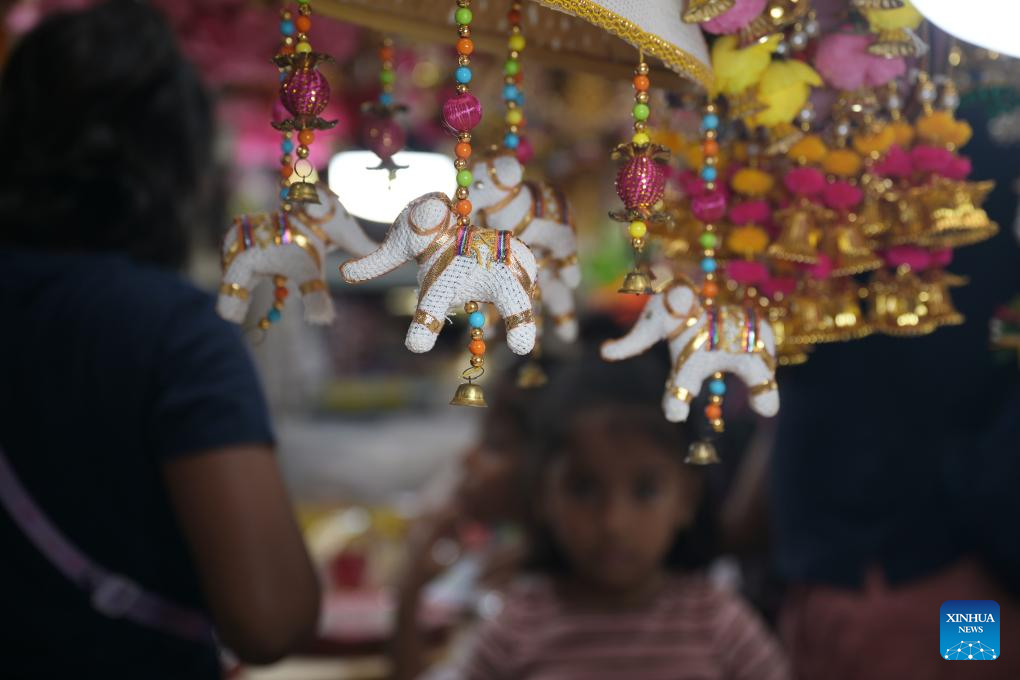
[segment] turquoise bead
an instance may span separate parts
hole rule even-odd
[[[707,114],[703,117],[702,124],[702,130],[717,130],[719,123],[719,117],[715,114]]]
[[[715,181],[717,177],[717,171],[715,167],[707,166],[701,169],[701,178],[708,182]]]
[[[289,139],[285,139],[281,144],[281,149],[284,154],[289,154],[293,152],[294,146],[293,141]]]
[[[461,187],[466,187],[470,186],[473,181],[473,176],[470,170],[465,169],[459,171],[456,176],[457,184]]]
[[[466,84],[471,82],[472,78],[472,73],[471,69],[465,66],[461,66],[456,69],[455,73],[455,77],[458,83],[462,84]]]
[[[722,380],[716,379],[709,382],[709,390],[711,394],[717,396],[721,396],[725,395],[726,391],[726,383]]]
[[[504,86],[503,93],[503,99],[510,101],[516,101],[519,94],[519,90],[516,85],[509,84]]]
[[[484,327],[486,319],[483,313],[479,311],[475,311],[469,315],[468,320],[469,325],[473,328],[480,328]]]
[[[289,20],[285,20],[280,22],[280,31],[283,35],[287,36],[291,36],[295,33],[296,29],[294,22]]]
[[[703,258],[700,265],[702,270],[706,273],[714,273],[717,268],[717,261],[713,258]]]
[[[394,99],[392,93],[384,92],[379,94],[379,102],[384,106],[392,106]]]
[[[283,188],[280,192],[280,199],[284,201],[288,200],[289,193],[289,189],[287,188]]]
[[[517,149],[519,145],[519,136],[515,134],[511,133],[507,133],[504,138],[504,146],[509,149]]]
[[[275,308],[271,308],[268,313],[267,317],[270,323],[276,323],[282,318],[282,314],[279,310]]]

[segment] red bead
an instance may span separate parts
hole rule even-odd
[[[382,47],[379,51],[379,55],[380,61],[385,62],[392,62],[394,58],[394,47]]]
[[[513,9],[508,12],[507,18],[510,24],[512,25],[520,23],[521,16],[519,10]]]
[[[282,164],[280,168],[280,175],[285,179],[290,178],[293,173],[293,167],[289,164]]]
[[[313,143],[315,136],[313,130],[309,130],[301,130],[298,135],[298,140],[300,144],[307,146]]]
[[[472,54],[474,50],[474,42],[469,38],[462,38],[457,41],[456,45],[457,51],[459,54],[467,56]]]
[[[457,158],[465,159],[470,157],[472,152],[472,148],[470,144],[465,142],[459,142],[455,147],[455,153]]]
[[[713,281],[705,281],[702,288],[702,293],[704,297],[709,298],[715,298],[719,292],[719,288],[717,283]]]
[[[472,205],[470,201],[466,199],[463,199],[456,202],[455,208],[457,213],[462,216],[466,216],[470,214],[472,209]]]
[[[295,50],[292,45],[285,45],[280,48],[280,55],[290,55],[294,54]]]
[[[479,356],[484,354],[486,349],[486,345],[484,341],[479,339],[471,341],[468,347],[469,350],[472,355]]]
[[[296,28],[299,33],[308,33],[311,28],[312,24],[311,20],[308,16],[301,15],[296,18],[294,23]]]
[[[285,300],[288,296],[289,292],[288,288],[284,287],[277,287],[275,290],[275,299],[281,302]]]
[[[634,76],[633,81],[633,85],[636,91],[646,91],[650,88],[650,83],[649,78],[645,75],[639,75]]]
[[[720,405],[716,404],[709,404],[705,409],[705,413],[706,417],[710,420],[719,420],[722,416],[722,410]]]

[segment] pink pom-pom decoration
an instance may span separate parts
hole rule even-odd
[[[913,173],[913,164],[911,160],[910,154],[901,147],[897,145],[890,148],[885,155],[874,167],[876,173],[882,176],[902,179],[909,178]]]
[[[702,222],[715,222],[721,219],[726,213],[726,197],[721,191],[713,190],[694,197],[691,202],[692,213]]]
[[[517,147],[515,153],[518,160],[522,165],[527,165],[534,156],[534,150],[528,138],[524,136],[521,136]]]
[[[279,124],[289,119],[291,115],[278,96],[273,103],[272,112],[272,121]]]
[[[282,82],[280,90],[280,99],[284,107],[295,117],[311,117],[318,116],[328,105],[330,94],[330,86],[325,76],[312,66],[306,66],[295,70]]]
[[[705,193],[705,183],[698,175],[689,169],[687,169],[677,172],[670,170],[670,176],[676,185],[678,185],[685,195],[692,197],[701,195]]]
[[[803,197],[814,197],[821,193],[826,187],[826,181],[825,177],[821,171],[815,168],[807,167],[800,167],[789,170],[784,177],[784,184],[790,192]]]
[[[865,87],[879,87],[906,73],[906,64],[903,58],[887,58],[869,54],[868,49],[872,42],[872,37],[868,34],[836,33],[823,38],[818,46],[814,61],[815,67],[829,85],[836,89],[849,91]]]
[[[403,148],[406,142],[405,130],[390,116],[367,116],[364,120],[362,126],[362,142],[365,147],[377,155],[380,159],[385,161]]]
[[[810,265],[804,265],[804,271],[812,278],[819,280],[823,280],[828,279],[831,275],[833,268],[832,260],[827,254],[819,254],[816,264]]]
[[[914,168],[919,172],[940,175],[944,175],[953,161],[953,154],[945,148],[922,145],[914,147],[911,151],[911,157]]]
[[[618,195],[628,209],[651,206],[662,198],[665,187],[665,171],[663,165],[647,156],[636,156],[625,163],[618,172],[616,180],[616,188]]]
[[[861,201],[863,197],[863,192],[857,187],[852,185],[845,181],[837,181],[828,184],[824,189],[823,194],[825,203],[828,207],[841,212],[848,212],[857,206]]]
[[[713,34],[726,34],[735,33],[747,26],[764,10],[768,0],[736,0],[733,6],[727,11],[712,19],[701,24],[702,29]]]
[[[761,283],[759,287],[764,294],[771,298],[777,297],[778,295],[789,296],[795,291],[797,283],[796,279],[792,277],[771,277]]]
[[[754,224],[761,225],[765,225],[769,220],[771,214],[771,210],[768,202],[760,200],[755,200],[751,201],[747,201],[731,206],[729,213],[729,220],[736,225]]]
[[[468,132],[478,125],[482,118],[482,106],[478,99],[468,91],[454,96],[446,100],[443,105],[442,116],[443,127],[451,134],[455,136],[462,132]]]
[[[916,246],[896,246],[884,251],[883,256],[888,266],[895,268],[902,266],[906,266],[913,270],[918,271],[928,268],[931,263],[931,254],[926,250]]]
[[[726,272],[729,278],[742,285],[758,285],[768,280],[769,274],[768,269],[764,263],[746,260],[732,260],[726,266]]]
[[[952,160],[943,171],[944,176],[950,179],[957,180],[964,180],[969,176],[972,170],[972,165],[969,158],[961,156],[953,156]]]
[[[943,268],[948,266],[952,263],[954,252],[952,248],[946,248],[944,249],[936,250],[930,252],[930,267]]]

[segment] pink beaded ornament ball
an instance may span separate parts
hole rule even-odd
[[[310,64],[295,69],[283,82],[280,89],[280,99],[284,107],[295,117],[312,117],[317,116],[324,111],[329,102],[330,90],[328,79]]]
[[[406,137],[403,129],[391,116],[381,116],[367,115],[363,121],[362,134],[362,142],[365,147],[377,155],[381,160],[385,161],[403,148],[406,142]]]
[[[447,131],[455,136],[463,132],[468,132],[480,123],[482,116],[482,105],[476,97],[467,91],[447,99],[443,104],[442,119],[443,126]]]
[[[665,189],[666,175],[663,165],[648,156],[637,156],[628,160],[619,170],[616,180],[616,188],[618,195],[628,209],[647,207],[652,205],[662,198]]]

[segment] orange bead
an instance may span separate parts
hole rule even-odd
[[[633,84],[634,88],[638,91],[646,91],[650,88],[650,83],[649,78],[645,75],[636,75],[633,80]]]
[[[703,149],[704,155],[709,156],[717,156],[719,152],[719,148],[718,144],[716,140],[705,140],[703,144]]]
[[[462,38],[457,41],[456,46],[457,51],[459,54],[467,56],[472,54],[474,50],[473,40],[469,38]]]
[[[275,296],[276,300],[283,302],[288,296],[289,292],[288,288],[284,287],[277,287],[275,290]]]
[[[294,24],[296,28],[299,33],[308,33],[312,26],[312,22],[310,18],[302,15],[296,18]]]
[[[293,173],[293,167],[289,164],[282,164],[279,171],[281,176],[286,179],[290,177]]]
[[[379,55],[380,61],[385,62],[392,62],[394,58],[394,47],[382,47],[379,51]]]
[[[298,140],[300,144],[307,146],[313,143],[315,136],[314,131],[305,129],[307,130],[301,130],[298,135]]]
[[[294,54],[295,50],[294,46],[290,45],[285,45],[280,48],[280,55],[290,55]]]
[[[469,350],[472,355],[479,356],[485,353],[486,345],[484,341],[479,339],[471,341],[468,347]]]
[[[465,159],[471,156],[472,151],[472,147],[469,143],[463,142],[459,142],[455,147],[455,153],[457,157]]]
[[[466,216],[470,214],[472,209],[472,205],[470,201],[466,199],[462,199],[457,202],[455,207],[458,214],[462,216]]]
[[[718,295],[719,291],[718,284],[713,281],[705,281],[702,288],[702,294],[707,298],[714,298]]]
[[[716,404],[709,404],[705,409],[705,413],[706,417],[710,420],[719,420],[722,416],[722,409],[720,405]]]

